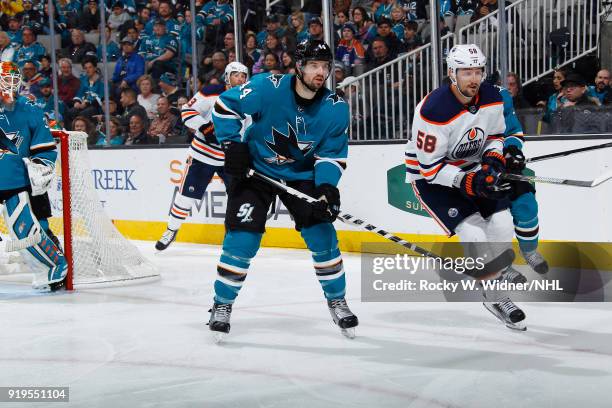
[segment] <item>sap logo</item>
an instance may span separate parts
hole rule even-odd
[[[95,189],[100,190],[137,190],[131,179],[134,174],[135,170],[119,169],[93,169],[92,173],[94,180]]]

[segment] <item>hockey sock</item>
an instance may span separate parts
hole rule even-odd
[[[190,213],[192,207],[196,200],[193,198],[187,197],[178,193],[177,193],[171,209],[170,214],[168,221],[168,228],[176,232],[181,226],[184,221]]]
[[[539,231],[538,210],[537,202],[534,193],[530,192],[521,195],[511,203],[511,211],[515,228],[515,233],[518,240],[520,249],[523,253],[535,251],[538,246]]]
[[[44,218],[46,219],[42,219],[38,220],[41,227],[41,228],[45,231],[49,230],[49,223],[48,219]]]
[[[345,276],[341,254],[338,245],[335,229],[331,223],[322,223],[301,229],[301,234],[305,242],[312,254],[313,262],[316,274],[325,296],[327,300],[345,298],[346,286]]]
[[[259,233],[243,231],[228,231],[223,242],[223,251],[217,267],[217,278],[214,285],[215,294],[214,299],[215,303],[234,303],[237,296],[246,278],[251,259],[255,256],[259,248],[263,234]]]

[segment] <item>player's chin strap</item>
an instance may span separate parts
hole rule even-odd
[[[359,227],[367,231],[372,232],[382,237],[414,252],[427,257],[438,259],[446,259],[440,256],[390,233],[380,228],[341,210],[338,214],[338,218],[345,223]],[[466,269],[464,274],[475,278],[480,279],[497,273],[512,263],[514,256],[514,252],[510,249],[499,256],[491,262],[485,264],[483,268]],[[297,198],[312,204],[316,203],[320,201],[274,179],[257,172],[256,170],[249,169],[247,173],[247,177],[251,177],[265,182]]]

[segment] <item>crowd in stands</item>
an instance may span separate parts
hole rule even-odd
[[[198,56],[198,87],[222,83],[225,66],[236,59],[236,42],[234,36],[234,12],[231,0],[196,0],[196,17],[191,15],[190,2],[183,0],[106,0],[106,26],[101,30],[100,0],[55,0],[55,29],[60,38],[57,48],[59,119],[65,129],[87,131],[90,144],[105,145],[169,143],[186,143],[191,136],[180,120],[180,109],[188,100],[192,86],[189,81],[193,52]],[[382,65],[422,45],[427,23],[426,0],[337,0],[333,2],[334,43],[336,62],[333,70],[337,83]],[[266,17],[263,1],[242,0],[244,31],[243,61],[252,73],[295,73],[294,51],[298,43],[306,39],[324,39],[320,0],[306,0],[300,9],[300,1],[284,0],[276,4]],[[47,36],[50,32],[47,0],[2,0],[0,4],[0,60],[15,61],[22,70],[24,84],[23,92],[30,95],[50,117],[54,114],[54,98],[50,49],[37,40],[37,36]],[[563,70],[554,73],[555,94],[537,104],[546,107],[547,117],[566,106],[590,103],[609,104],[611,99],[609,71],[601,70],[588,88],[585,80]],[[440,20],[466,15],[475,20],[497,9],[497,0],[440,0]],[[104,55],[113,69],[108,71],[109,112],[112,117],[108,133],[104,128],[105,87],[102,62]],[[520,79],[513,75],[507,79],[517,107],[534,106],[521,94]],[[192,50],[191,27],[195,22],[197,49]],[[102,46],[101,35],[106,39],[106,49]]]

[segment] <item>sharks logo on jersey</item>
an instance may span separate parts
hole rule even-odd
[[[332,105],[336,105],[338,103],[345,103],[345,101],[341,96],[336,93],[331,93],[327,98],[327,100],[331,100],[332,101]]]
[[[299,141],[297,137],[297,132],[288,122],[287,125],[288,129],[287,136],[273,127],[272,132],[273,142],[266,140],[266,144],[271,151],[275,154],[275,156],[265,158],[265,161],[271,164],[284,165],[282,164],[292,163],[303,158],[311,151],[313,143],[312,141]]]
[[[6,133],[4,129],[0,128],[0,159],[2,159],[5,154],[9,154],[16,155],[19,153],[19,146],[21,145],[22,139],[19,135],[19,131]]]
[[[267,77],[269,78],[275,88],[278,88],[280,84],[280,83],[284,76],[283,74],[273,74]]]

